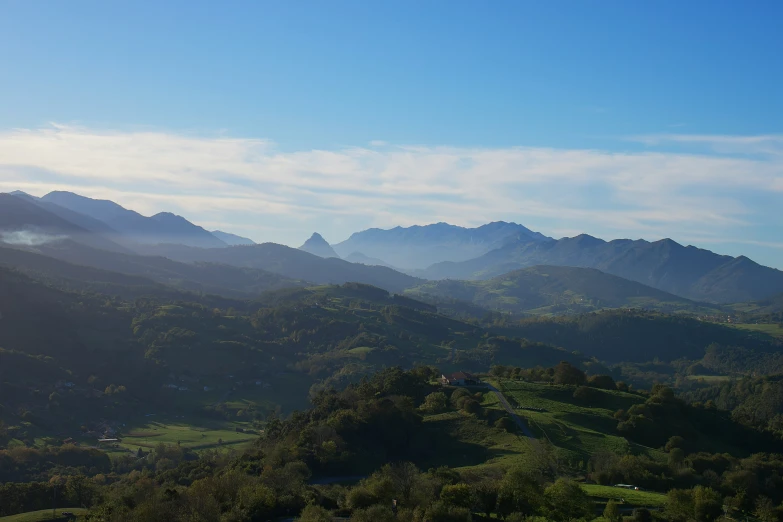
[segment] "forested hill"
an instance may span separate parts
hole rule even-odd
[[[432,299],[450,298],[468,302],[492,310],[497,310],[519,314],[554,314],[586,312],[604,308],[644,308],[671,312],[682,311],[696,312],[701,311],[715,311],[714,307],[694,302],[636,282],[607,274],[595,269],[558,266],[537,266],[512,272],[484,281],[441,280],[429,282],[406,291],[409,295]]]
[[[71,412],[83,410],[89,403],[92,415],[116,415],[117,407],[136,412],[148,400],[160,408],[172,408],[162,386],[185,379],[192,390],[207,387],[219,396],[244,382],[268,409],[282,405],[285,411],[306,405],[310,387],[340,387],[378,369],[394,365],[434,364],[445,370],[487,371],[492,364],[551,365],[565,359],[580,365],[588,360],[553,347],[516,339],[495,339],[483,328],[433,313],[432,306],[370,286],[356,284],[285,290],[265,296],[265,301],[239,301],[184,294],[175,300],[165,294],[128,301],[99,294],[63,292],[10,269],[0,269],[0,332],[2,397],[8,412],[23,407],[44,419],[40,430],[57,422],[72,422],[62,418],[68,410],[52,408],[47,398],[66,380],[75,384],[67,402]],[[124,388],[124,397],[101,398],[89,394],[111,386]],[[198,397],[191,395],[193,402],[187,411],[200,410]],[[255,381],[269,383],[269,388],[255,388]]]
[[[603,361],[618,362],[626,361],[641,362],[656,359],[667,361],[684,358],[694,360],[703,358],[710,346],[741,347],[747,351],[749,362],[751,353],[777,354],[783,351],[783,343],[769,336],[760,336],[755,333],[689,317],[634,310],[608,310],[570,317],[556,317],[529,319],[507,323],[497,329],[505,333],[559,346],[593,356]]]
[[[221,295],[231,298],[249,298],[257,296],[265,291],[307,284],[268,271],[213,263],[182,263],[158,256],[145,256],[98,250],[67,240],[28,248],[24,250],[0,247],[0,265],[12,267],[35,276],[42,275],[53,281],[73,281],[73,289],[88,288],[111,295],[140,296],[153,281],[159,286],[152,293],[159,294],[163,289],[160,285],[166,285],[171,293],[177,290],[196,293]]]

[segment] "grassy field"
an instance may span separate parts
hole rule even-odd
[[[661,493],[646,491],[640,491],[610,486],[606,486],[591,484],[583,484],[582,487],[589,496],[599,499],[606,500],[612,499],[617,501],[623,499],[625,504],[629,504],[634,506],[655,507],[659,507],[664,505],[666,500],[666,495]]]
[[[437,449],[431,462],[425,463],[424,468],[445,465],[454,468],[464,469],[498,465],[506,468],[516,466],[526,467],[533,464],[535,454],[532,442],[523,437],[494,428],[482,420],[460,411],[454,411],[425,417],[425,426],[431,427],[435,433],[441,434]],[[442,433],[447,433],[449,437],[443,437]]]
[[[646,454],[657,459],[666,458],[660,451],[633,443],[616,434],[616,421],[612,416],[615,411],[643,401],[640,396],[619,392],[597,391],[602,395],[598,405],[574,405],[573,388],[509,381],[502,383],[507,398],[521,406],[540,408],[545,411],[534,411],[517,408],[516,413],[526,421],[535,435],[534,439],[496,429],[486,421],[460,411],[425,416],[425,423],[439,433],[446,433],[450,436],[439,441],[435,459],[428,466],[448,465],[457,468],[474,468],[490,466],[534,468],[551,459],[570,465],[585,465],[591,456],[602,449],[618,453]],[[504,411],[493,393],[483,393],[482,406],[487,410]]]
[[[258,436],[250,433],[242,433],[235,431],[241,424],[200,419],[174,418],[170,419],[162,418],[154,421],[147,418],[146,422],[134,424],[125,428],[120,446],[123,450],[137,451],[139,447],[150,449],[160,443],[171,444],[179,444],[183,447],[197,450],[232,447],[239,449],[244,445],[254,440]]]
[[[702,381],[707,384],[717,384],[731,380],[731,376],[713,375],[691,375],[687,376],[688,380],[698,381]]]
[[[783,328],[781,328],[776,324],[748,324],[737,323],[729,325],[737,328],[766,334],[770,336],[783,339]]]
[[[631,442],[616,434],[617,421],[612,416],[619,409],[627,409],[634,404],[644,402],[643,398],[632,394],[616,391],[594,390],[599,398],[591,404],[577,404],[573,396],[573,387],[529,383],[518,381],[503,380],[494,382],[501,389],[512,404],[518,407],[515,412],[526,421],[535,435],[542,440],[546,440],[558,449],[559,457],[572,462],[588,460],[591,455],[603,450],[619,453],[645,454],[657,459],[665,458],[659,450],[645,447]],[[523,408],[539,408],[544,411],[531,411]]]
[[[87,509],[77,508],[57,508],[55,511],[56,517],[52,518],[52,509],[18,514],[4,517],[0,517],[0,522],[31,522],[68,520],[59,514],[64,511],[73,513],[78,516],[77,520],[82,519],[82,515],[87,513]]]

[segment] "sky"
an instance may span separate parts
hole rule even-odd
[[[499,1],[195,1],[73,2],[0,0],[0,191],[22,190],[39,196],[53,190],[68,190],[92,197],[111,199],[143,213],[175,212],[202,226],[298,247],[315,230],[335,244],[357,230],[442,222],[471,227],[496,220],[513,221],[556,238],[584,233],[604,238],[660,239],[664,237],[783,269],[783,33],[779,29],[783,6],[779,1]]]

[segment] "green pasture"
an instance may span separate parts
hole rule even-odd
[[[783,329],[777,324],[751,324],[735,323],[728,325],[736,328],[756,332],[766,334],[772,337],[783,338]]]
[[[664,505],[666,501],[666,495],[661,493],[649,491],[636,490],[610,486],[606,486],[594,484],[583,484],[582,489],[591,497],[607,500],[611,499],[616,501],[635,506],[652,507],[660,507]]]
[[[52,516],[53,512],[52,509],[23,513],[4,517],[0,517],[0,522],[29,522],[52,521],[64,521],[69,519],[61,516],[61,512],[69,512],[73,513],[78,517],[77,520],[81,520],[88,510],[80,508],[74,508],[60,507],[55,510],[55,517]]]
[[[226,422],[212,421],[201,419],[174,418],[168,419],[161,418],[160,420],[149,420],[126,427],[122,434],[120,448],[136,452],[140,447],[149,450],[161,443],[169,445],[180,445],[185,448],[196,450],[233,447],[238,449],[256,439],[257,435],[249,433],[237,432],[235,428],[248,429],[249,426]]]
[[[597,398],[590,403],[579,403],[573,397],[574,387],[530,383],[519,381],[503,380],[494,382],[515,408],[515,412],[526,422],[537,438],[547,441],[559,450],[559,457],[572,461],[587,461],[591,455],[601,451],[609,451],[619,454],[645,454],[658,459],[663,458],[659,450],[649,448],[630,442],[618,435],[616,430],[617,422],[612,415],[619,409],[629,409],[633,404],[645,402],[641,397],[620,391],[594,390]],[[543,411],[537,411],[524,408],[537,408]]]

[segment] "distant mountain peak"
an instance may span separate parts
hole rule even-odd
[[[431,264],[443,261],[462,261],[480,256],[490,251],[501,247],[510,242],[519,243],[532,243],[552,240],[540,233],[534,232],[519,224],[501,221],[497,221],[472,228],[441,222],[426,225],[400,226],[389,229],[372,228],[352,234],[347,240],[335,245],[334,248],[339,255],[348,256],[355,252],[361,252],[370,258],[383,259],[393,266],[410,269],[425,268]]]
[[[340,257],[323,237],[319,233],[315,232],[312,235],[299,249],[317,256],[327,258],[333,257],[338,258]]]
[[[169,212],[161,212],[151,216],[152,219],[161,220],[166,220],[172,222],[186,222],[187,219],[179,215]]]
[[[38,198],[20,190],[16,190],[14,191],[9,193],[9,194],[14,196],[21,197],[33,200],[38,200]]]

